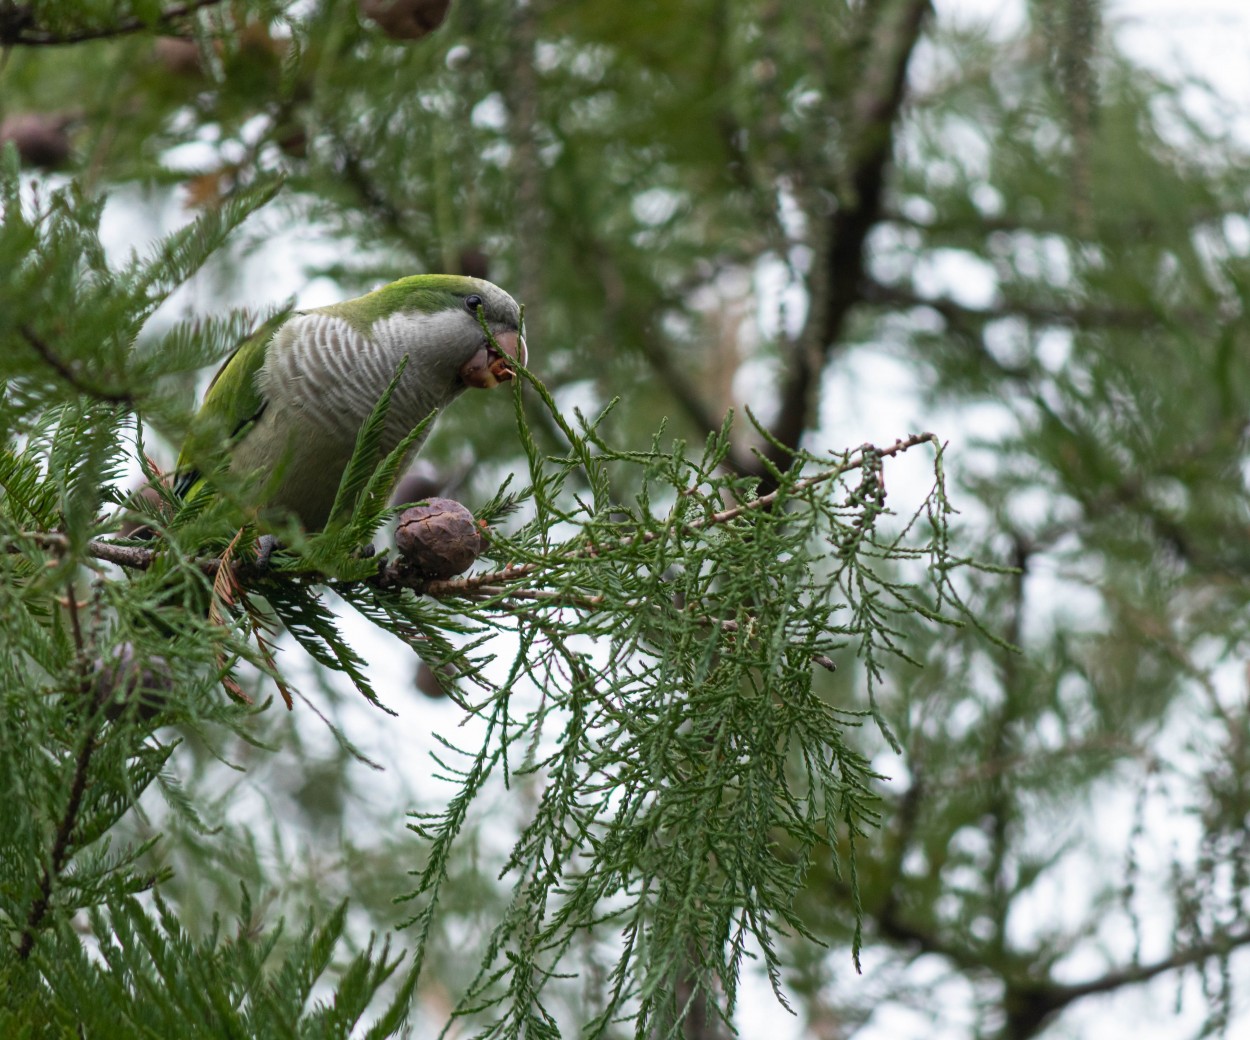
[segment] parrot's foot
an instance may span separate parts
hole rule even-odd
[[[263,575],[268,571],[273,553],[279,546],[276,536],[269,534],[263,534],[256,541],[256,556],[250,567],[257,573]]]

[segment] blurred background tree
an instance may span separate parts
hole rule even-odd
[[[1098,0],[1036,0],[989,24],[926,0],[837,3],[490,0],[198,0],[190,3],[0,2],[0,137],[13,143],[38,192],[72,180],[90,199],[108,193],[103,237],[116,256],[283,177],[282,189],[146,327],[149,337],[189,313],[339,299],[408,272],[442,270],[489,276],[524,302],[536,366],[561,408],[594,414],[619,395],[606,427],[615,441],[645,449],[660,421],[695,445],[745,406],[759,423],[737,422],[723,470],[770,490],[795,449],[826,451],[930,428],[949,444],[954,551],[1008,570],[963,574],[957,587],[989,633],[897,621],[912,660],[881,661],[876,707],[900,748],[869,725],[853,738],[876,772],[881,826],[856,835],[863,974],[851,964],[858,925],[850,878],[816,863],[793,896],[796,916],[828,948],[780,937],[781,985],[797,1014],[778,1025],[764,982],[738,999],[741,1030],[823,1038],[1082,1035],[1108,1020],[1168,1036],[1234,1034],[1246,1025],[1250,681],[1247,670],[1247,496],[1244,433],[1250,404],[1248,158],[1227,104],[1199,80],[1162,76],[1128,59]],[[281,747],[279,756],[231,743],[241,780],[197,740],[180,753],[179,775],[220,831],[201,831],[174,812],[129,821],[139,835],[160,827],[170,913],[197,935],[218,905],[235,914],[239,879],[272,911],[351,903],[357,937],[407,917],[391,903],[413,861],[396,807],[441,805],[440,789],[413,756],[427,729],[452,730],[462,718],[427,665],[388,739],[327,679],[321,709],[388,771],[375,774],[308,716],[250,719],[245,734]],[[445,912],[416,995],[416,1036],[433,1032],[474,976],[475,953],[510,899],[493,832],[543,797],[532,776],[497,794],[472,824],[441,897]],[[426,452],[425,484],[479,504],[523,461],[508,408],[463,408],[446,417]],[[849,652],[818,689],[838,708],[867,709],[867,675]],[[363,635],[374,669],[407,679],[410,658]],[[687,1038],[724,1036],[730,1026],[701,1006],[680,1025]],[[167,466],[173,448],[146,445]]]

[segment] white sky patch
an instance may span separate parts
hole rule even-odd
[[[748,358],[739,365],[734,375],[732,386],[733,399],[749,409],[762,424],[769,427],[778,419],[775,386],[781,369],[775,358]],[[740,415],[737,421],[737,428],[742,430],[744,419]]]
[[[1001,191],[989,184],[982,183],[971,186],[969,195],[973,203],[984,216],[991,218],[1001,216],[1005,209],[1005,201]]]
[[[1071,356],[1073,341],[1072,330],[1061,328],[1049,328],[1036,334],[1034,345],[1034,355],[1038,362],[1051,373],[1056,373],[1066,366]]]
[[[807,221],[805,213],[795,198],[790,184],[782,184],[778,190],[778,203],[777,208],[778,218],[786,235],[797,240],[806,237]]]
[[[922,420],[919,396],[913,366],[900,359],[857,349],[825,372],[820,393],[820,429],[828,435],[825,439],[836,445],[851,446],[867,442],[886,446],[906,432],[920,428]],[[891,477],[898,459],[887,460],[887,478]]]
[[[1237,256],[1244,256],[1250,253],[1250,220],[1242,216],[1236,215],[1226,216],[1222,224],[1225,242],[1232,253]]]
[[[921,224],[928,224],[935,220],[938,215],[937,207],[927,198],[920,195],[912,194],[901,197],[898,201],[899,209],[902,215],[911,220]],[[919,242],[919,236],[914,240]]]
[[[774,255],[762,259],[753,269],[752,287],[757,304],[755,322],[762,337],[772,340],[783,333],[790,338],[797,337],[807,319],[808,297],[800,282],[796,280],[790,266]]]
[[[512,153],[511,147],[504,141],[500,140],[489,144],[482,148],[479,154],[483,162],[502,168],[506,167],[510,160]]]
[[[479,128],[500,131],[504,130],[507,124],[507,110],[502,98],[498,93],[493,93],[484,98],[473,107],[470,118],[472,125]]]
[[[1017,367],[1025,365],[1032,357],[1035,343],[1035,337],[1024,319],[1012,316],[988,322],[985,326],[982,335],[982,340],[989,355],[999,364],[1008,367]]]
[[[1218,97],[1234,105],[1235,125],[1227,126],[1228,108],[1212,106],[1209,96],[1195,91],[1185,95],[1191,114],[1219,129],[1232,129],[1243,143],[1250,142],[1250,35],[1250,7],[1241,0],[1112,0],[1106,12],[1107,22],[1130,57],[1169,76],[1194,76],[1210,85]]]
[[[646,190],[633,197],[631,201],[631,211],[635,219],[641,223],[650,226],[658,226],[667,222],[676,214],[683,201],[682,195],[669,189],[660,187]]]
[[[604,402],[599,398],[597,380],[591,378],[562,385],[553,395],[559,412],[571,421],[574,417],[574,410],[580,410],[581,414],[589,421],[594,419],[602,409]]]
[[[936,1020],[927,993],[923,1000],[888,984],[867,1025],[853,1033],[855,1040],[965,1040],[973,1034],[976,1021],[971,1012],[976,993],[966,980],[952,975],[942,958],[925,956],[918,959],[906,974],[913,985],[930,986],[937,1006],[951,1009],[951,1014]],[[848,963],[842,994],[854,1000],[855,981],[871,984],[874,970],[879,968],[873,951],[866,950],[864,956],[865,973],[862,980],[855,978]],[[773,1030],[756,1034],[780,1040]]]
[[[170,170],[192,173],[208,170],[220,165],[221,156],[214,132],[216,128],[210,125],[206,127],[202,136],[203,140],[186,142],[175,146],[162,153],[162,161]]]
[[[894,224],[880,224],[870,233],[868,244],[868,257],[872,275],[880,281],[891,283],[906,280],[915,266],[917,253],[924,241],[920,229]],[[923,211],[924,205],[916,204],[911,207],[915,211]]]
[[[995,296],[997,281],[991,264],[969,252],[955,249],[938,249],[916,259],[913,276],[916,289],[921,295],[933,297],[947,297],[966,307],[983,308],[991,305]]]

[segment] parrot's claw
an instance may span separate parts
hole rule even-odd
[[[276,536],[269,534],[263,534],[256,541],[256,556],[251,565],[255,572],[263,575],[268,571],[273,553],[279,546]]]

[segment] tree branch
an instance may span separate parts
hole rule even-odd
[[[40,337],[29,325],[23,324],[18,327],[21,334],[46,364],[50,367],[76,390],[85,395],[103,401],[134,407],[135,401],[132,395],[124,391],[112,391],[86,382],[66,363],[55,353],[45,340]]]
[[[864,302],[893,306],[931,308],[951,324],[982,324],[1005,318],[1019,318],[1040,324],[1077,328],[1112,327],[1131,329],[1144,329],[1161,325],[1164,319],[1160,314],[1146,309],[1035,303],[1010,299],[988,307],[974,307],[962,304],[947,296],[926,296],[904,286],[888,285],[866,277],[861,283],[860,294]],[[1188,323],[1207,317],[1196,312],[1182,313],[1176,316]]]
[[[146,30],[159,30],[202,9],[220,4],[223,0],[194,0],[174,5],[164,10],[153,20],[146,20],[136,17],[125,19],[111,26],[60,33],[38,28],[33,23],[33,14],[28,6],[15,4],[11,2],[0,2],[0,46],[59,46],[129,35]]]
[[[702,431],[717,431],[721,426],[725,416],[715,414],[697,384],[677,362],[671,344],[663,341],[658,333],[654,336],[643,335],[638,341],[645,359],[696,428]],[[736,472],[745,472],[749,467],[749,461],[740,457],[741,452],[733,451],[728,462]]]
[[[1008,1017],[1005,1036],[1018,1040],[1033,1036],[1057,1013],[1073,1003],[1088,996],[1112,992],[1127,986],[1145,983],[1163,974],[1199,964],[1212,958],[1225,956],[1237,949],[1250,945],[1250,927],[1213,936],[1205,942],[1176,950],[1170,955],[1153,962],[1114,970],[1081,983],[1064,984],[1047,981],[1004,979],[1006,990],[1003,1001]]]
[[[1167,973],[1202,963],[1212,958],[1225,956],[1237,949],[1250,945],[1250,927],[1211,936],[1206,941],[1178,949],[1153,962],[1114,969],[1080,983],[1062,983],[1026,976],[1013,969],[1012,963],[1019,964],[1022,958],[1003,959],[998,952],[982,951],[973,946],[948,941],[937,931],[930,931],[906,919],[892,894],[872,917],[879,935],[885,940],[944,957],[963,971],[989,972],[998,976],[1004,988],[1002,1004],[1007,1013],[1007,1021],[1001,1035],[1012,1040],[1025,1040],[1039,1032],[1056,1013],[1084,998],[1147,982]]]
[[[57,828],[49,858],[43,865],[38,894],[33,902],[19,940],[18,957],[23,960],[28,958],[33,949],[35,938],[50,908],[54,884],[69,859],[71,838],[78,819],[92,757],[96,748],[97,713],[110,686],[104,682],[90,683],[85,643],[78,613],[77,599],[71,584],[67,601],[72,633],[76,648],[79,677],[79,692],[84,694],[95,686],[85,718],[85,729],[76,758],[69,796]]]
[[[866,445],[848,457],[846,461],[838,466],[803,479],[784,489],[785,495],[790,496],[864,466],[869,461],[900,454],[922,443],[939,444],[936,434],[922,432],[897,441],[893,445],[881,449]],[[531,563],[467,577],[431,582],[424,587],[425,594],[440,598],[472,594],[482,585],[496,585],[524,577],[542,568],[543,563]],[[730,521],[746,513],[768,509],[783,492],[778,489],[746,502],[683,525],[687,531],[697,531]],[[638,538],[644,543],[653,542],[661,536],[646,530]],[[598,556],[599,550],[589,546],[580,556]]]
[[[865,263],[865,245],[869,232],[882,218],[886,176],[892,157],[897,123],[905,96],[907,66],[919,38],[924,18],[931,8],[930,0],[902,0],[887,7],[883,23],[877,27],[876,40],[865,60],[861,87],[851,99],[852,131],[846,136],[856,144],[848,169],[847,185],[829,222],[824,274],[826,280],[823,307],[814,307],[809,317],[810,333],[802,337],[780,395],[779,419],[772,431],[773,441],[765,450],[766,461],[779,469],[790,462],[786,451],[796,449],[811,419],[814,385],[832,349],[842,337],[848,315],[859,299]],[[766,465],[756,470],[767,486],[772,484]]]
[[[420,260],[422,256],[421,243],[409,227],[408,217],[396,203],[390,199],[374,180],[359,152],[337,128],[331,128],[334,142],[339,154],[340,167],[338,172],[343,182],[353,190],[369,212],[407,248],[414,258]]]
[[[429,580],[413,572],[402,559],[387,561],[369,583],[381,589],[404,588],[437,599],[514,597],[533,600],[561,599],[561,595],[539,590],[517,589],[515,584],[545,567],[568,558],[563,556],[560,561],[538,561],[458,578]],[[881,449],[868,444],[848,454],[843,462],[767,494],[683,524],[683,531],[696,532],[733,521],[746,514],[770,509],[783,494],[788,498],[852,471],[877,464],[881,459],[896,456],[925,443],[941,447],[935,434],[926,432],[909,436]],[[145,570],[161,555],[158,549],[122,544],[95,538],[86,544],[86,556],[128,569]],[[70,539],[60,532],[27,531],[4,547],[9,552],[21,552],[21,541],[32,542],[63,556],[71,550]],[[223,565],[220,557],[196,559],[195,563],[206,576],[214,577]],[[642,531],[621,542],[650,544],[662,536],[654,531]],[[568,601],[568,605],[594,609],[603,599],[591,596]],[[574,559],[599,556],[605,549],[589,545],[574,555]],[[229,564],[238,576],[254,565],[243,559]],[[729,626],[737,623],[709,617],[709,622]],[[303,577],[316,579],[322,575],[304,573]]]
[[[998,975],[1004,987],[1003,1005],[1008,1012],[1008,1023],[1002,1035],[1018,1040],[1035,1035],[1052,1016],[1078,1000],[1150,981],[1169,972],[1192,966],[1250,945],[1250,927],[1213,936],[1204,942],[1182,948],[1154,962],[1115,969],[1080,983],[1060,983],[1015,975],[999,961],[980,955],[975,949],[946,941],[938,935],[906,920],[895,901],[891,900],[873,917],[879,934],[886,940],[943,956],[964,971],[988,971]]]

